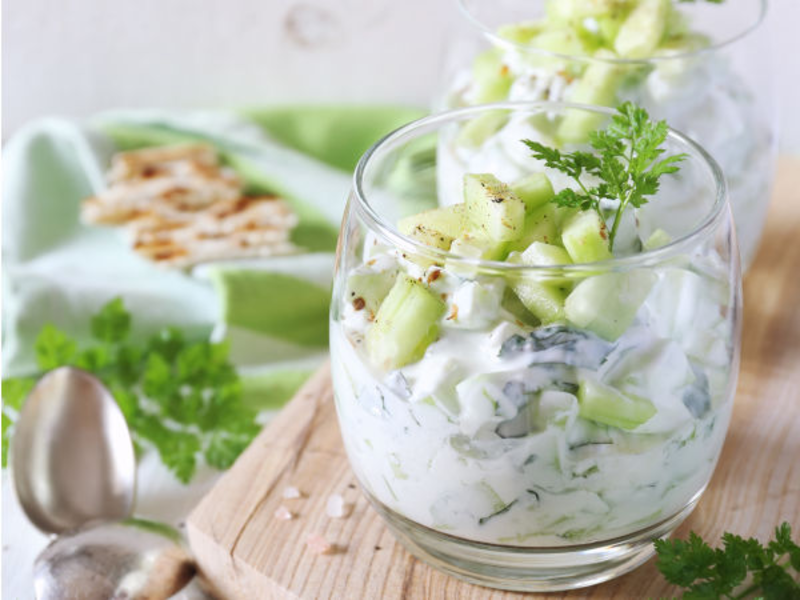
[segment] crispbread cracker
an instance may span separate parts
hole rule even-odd
[[[123,226],[129,231],[132,247],[137,253],[161,265],[181,268],[212,260],[270,256],[295,252],[297,248],[290,242],[290,232],[298,223],[297,217],[283,200],[273,196],[242,197],[242,182],[232,170],[220,167],[213,149],[201,143],[124,152],[114,156],[108,176],[109,187],[95,197],[84,199],[81,217],[85,223]]]

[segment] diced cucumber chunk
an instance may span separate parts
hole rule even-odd
[[[473,64],[474,99],[477,104],[491,103],[505,99],[513,81],[508,66],[503,63],[504,55],[499,48],[493,48],[478,55]]]
[[[507,111],[501,110],[485,112],[479,116],[464,123],[457,137],[456,142],[459,146],[474,147],[479,147],[489,138],[505,126],[508,121],[508,115]]]
[[[547,176],[543,173],[532,173],[514,182],[510,186],[512,192],[518,196],[526,204],[526,212],[530,213],[541,206],[546,204],[554,197],[555,193],[552,184]]]
[[[511,241],[519,238],[523,231],[525,220],[525,203],[512,192],[507,185],[497,179],[493,174],[465,174],[464,179],[464,196],[468,215],[474,229],[483,237],[487,237],[495,241]]]
[[[622,25],[615,39],[614,48],[619,55],[628,58],[643,58],[651,56],[664,38],[668,18],[672,8],[670,0],[641,0],[639,4],[633,9]]]
[[[570,95],[569,101],[578,103],[601,106],[613,106],[616,102],[617,91],[621,77],[621,68],[612,62],[601,60],[592,63],[586,69]],[[601,113],[577,109],[571,109],[566,111],[557,132],[558,139],[562,142],[582,143],[586,141],[590,133],[600,128],[606,116]],[[615,57],[614,53],[606,50],[600,50],[595,53],[595,57],[601,59],[611,59]]]
[[[534,242],[541,242],[549,244],[556,244],[560,242],[559,227],[559,221],[561,217],[559,213],[559,208],[553,204],[549,203],[535,210],[526,217],[524,229],[519,239],[510,243],[509,250],[522,252],[526,249]]]
[[[535,21],[515,23],[500,26],[497,30],[497,35],[502,38],[510,41],[514,43],[524,45],[529,44],[532,38],[542,32],[544,26],[543,23]]]
[[[403,218],[398,223],[398,230],[405,235],[412,235],[415,229],[420,226],[428,230],[435,231],[451,238],[455,238],[463,234],[467,228],[467,223],[465,205],[460,204],[432,209]]]
[[[417,224],[405,234],[410,237],[428,246],[444,250],[448,250],[453,240],[453,238],[440,232],[422,225]]]
[[[652,233],[643,244],[643,248],[648,251],[656,249],[671,243],[672,237],[665,231],[659,228]]]
[[[562,27],[549,29],[531,39],[530,45],[534,47],[552,52],[569,56],[579,56],[587,54],[587,50],[581,37],[575,29],[571,27]]]
[[[634,429],[646,422],[655,415],[657,411],[654,405],[648,399],[623,395],[617,390],[599,382],[587,379],[580,382],[578,391],[579,411],[579,416],[588,420],[618,428],[628,430]]]
[[[530,326],[537,326],[540,320],[534,316],[525,306],[513,290],[507,287],[504,292],[503,298],[501,303],[502,307],[506,310],[521,323]]]
[[[348,279],[347,290],[347,299],[355,304],[359,304],[359,297],[364,303],[364,307],[373,313],[377,312],[382,302],[389,292],[394,284],[396,277],[396,270],[376,272],[360,272],[356,271],[351,274]]]
[[[576,326],[590,330],[606,340],[613,341],[619,338],[632,324],[637,312],[655,284],[657,277],[652,271],[640,269],[622,273],[608,273],[588,278],[579,283],[566,299],[565,308],[566,318]]]
[[[396,281],[381,305],[373,323],[366,335],[366,345],[372,363],[380,369],[387,370],[395,369],[420,359],[429,345],[436,339],[439,331],[438,322],[446,310],[444,302],[423,284],[402,274]]]
[[[520,276],[512,282],[512,289],[526,309],[544,324],[563,321],[565,317],[564,305],[567,294],[561,287],[563,279],[554,279],[548,275],[531,272]],[[524,262],[523,255],[513,252],[508,258],[508,262],[519,264],[534,264]],[[564,264],[559,262],[554,262],[550,264]]]
[[[562,232],[562,242],[574,263],[590,263],[609,259],[613,257],[609,247],[608,234],[606,225],[595,211],[582,211],[577,213],[566,222]]]
[[[597,18],[612,15],[613,16],[627,10],[632,3],[632,0],[548,0],[546,8],[548,18],[557,21],[565,22],[570,21],[582,20],[589,17],[593,17]]]
[[[521,262],[525,264],[536,266],[555,266],[573,264],[571,258],[564,248],[557,246],[540,242],[533,242],[521,255]]]
[[[512,286],[515,293],[526,309],[540,320],[543,324],[547,324],[564,320],[564,305],[566,294],[563,290],[553,284],[530,281],[521,281]]]
[[[466,234],[454,240],[451,246],[450,251],[454,254],[465,257],[486,260],[503,260],[507,252],[507,243],[503,242],[497,242],[491,239],[474,236],[475,235]]]
[[[598,32],[603,41],[604,45],[612,46],[627,15],[627,12],[620,11],[612,15],[597,18]]]

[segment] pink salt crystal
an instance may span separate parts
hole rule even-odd
[[[315,554],[325,554],[331,551],[332,547],[331,543],[323,536],[316,534],[308,535],[306,542],[309,550]]]
[[[290,486],[285,488],[282,495],[284,499],[296,499],[301,497],[301,494],[297,487]]]
[[[287,521],[293,519],[293,515],[285,506],[281,506],[275,511],[274,515],[277,520]]]
[[[345,505],[343,497],[340,495],[336,494],[330,496],[327,501],[326,508],[326,512],[329,517],[336,518],[343,518],[345,515]]]

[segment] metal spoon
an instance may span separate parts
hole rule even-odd
[[[136,464],[130,431],[116,402],[100,381],[88,373],[72,367],[63,367],[46,374],[32,390],[20,412],[12,442],[11,462],[15,487],[21,506],[34,525],[46,533],[61,534],[38,557],[35,566],[35,593],[38,600],[95,599],[120,598],[150,600],[166,598],[180,590],[195,573],[192,560],[180,543],[178,534],[172,528],[135,520],[122,521],[131,516],[135,495]]]
[[[11,459],[14,482],[21,506],[36,527],[48,533],[58,533],[77,528],[93,520],[121,520],[131,516],[135,495],[136,462],[130,432],[124,417],[116,402],[102,383],[89,373],[70,367],[62,367],[48,373],[33,388],[21,410],[13,438]]]

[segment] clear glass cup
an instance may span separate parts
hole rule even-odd
[[[457,0],[460,14],[450,41],[446,46],[440,90],[434,102],[437,110],[497,101],[562,101],[607,106],[629,99],[646,108],[653,118],[666,119],[672,127],[698,141],[720,163],[727,180],[745,270],[754,259],[765,221],[775,171],[777,151],[776,101],[769,32],[763,24],[767,9],[767,0],[740,0],[718,4],[703,1],[673,4],[683,17],[672,21],[674,34],[650,55],[624,59],[608,49],[613,33],[602,39],[605,23],[597,33],[595,20],[582,30],[581,40],[567,36],[563,40],[553,24],[542,39],[536,27],[503,29],[510,24],[531,23],[541,20],[551,5],[565,6],[567,20],[570,6],[626,5],[625,0]]]
[[[330,321],[330,345],[336,406],[345,448],[363,492],[409,551],[443,571],[475,583],[500,588],[536,591],[566,589],[594,584],[630,570],[653,554],[651,540],[669,534],[692,510],[711,477],[727,431],[738,371],[741,310],[741,273],[725,184],[717,165],[701,148],[678,132],[669,132],[667,150],[689,154],[678,175],[665,178],[658,195],[636,212],[643,237],[658,226],[674,240],[661,248],[607,261],[563,266],[537,267],[467,258],[421,244],[399,233],[396,221],[460,193],[465,172],[493,172],[503,176],[544,171],[533,157],[500,173],[495,153],[441,170],[437,165],[444,144],[492,113],[517,124],[523,138],[531,121],[585,112],[603,122],[611,110],[553,103],[509,103],[453,110],[411,123],[378,142],[359,162],[340,234]],[[521,282],[527,285],[556,285],[576,298],[583,285],[585,308],[598,318],[579,327],[565,318],[544,326],[522,308],[511,291]],[[424,290],[425,299],[401,292],[408,285]],[[390,364],[404,352],[405,364]]]

